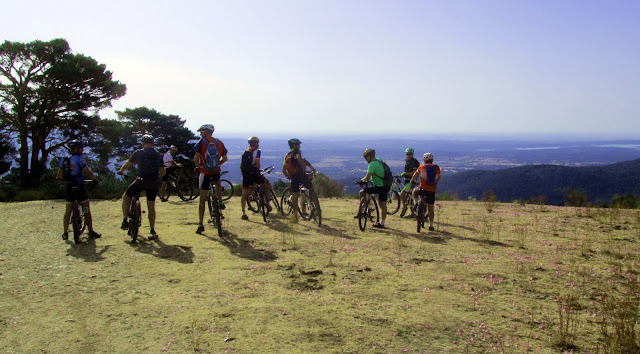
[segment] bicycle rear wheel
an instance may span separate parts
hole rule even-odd
[[[83,217],[82,212],[82,206],[76,202],[75,202],[72,208],[72,224],[74,239],[74,243],[77,244],[81,243],[80,236],[84,229]]]
[[[223,236],[222,235],[221,212],[219,208],[219,203],[217,198],[212,190],[209,190],[207,202],[210,215],[210,220],[213,226],[217,228],[218,234],[219,236]]]
[[[132,239],[132,243],[136,243],[141,222],[141,209],[140,202],[138,198],[134,198],[131,203],[129,215],[129,233]]]
[[[390,190],[387,197],[387,213],[391,215],[396,214],[400,207],[400,196],[398,192],[394,190]]]
[[[191,190],[191,195],[190,200],[193,200],[199,197],[200,193],[199,178],[197,177],[187,179],[192,183],[190,183],[192,191]]]
[[[309,192],[310,202],[309,204],[310,208],[310,217],[317,226],[321,226],[322,222],[322,213],[317,195],[314,190],[310,190]]]
[[[291,188],[286,188],[283,192],[280,204],[283,215],[289,215],[293,211],[292,198]]]
[[[424,226],[425,216],[426,211],[425,210],[425,204],[421,201],[423,200],[419,200],[419,203],[417,213],[417,232],[420,233],[421,228],[425,227]]]
[[[269,213],[266,204],[266,200],[264,195],[260,195],[262,194],[261,188],[257,186],[256,191],[257,189],[258,199],[258,208],[263,218],[263,221],[266,222],[268,213]]]
[[[176,187],[178,196],[184,201],[187,201],[192,199],[193,195],[193,191],[192,182],[188,179],[187,179],[180,178],[176,180]]]
[[[231,198],[233,194],[234,190],[233,189],[233,184],[229,181],[225,179],[221,179],[223,180],[220,180],[220,184],[222,191],[222,201],[225,201]]]

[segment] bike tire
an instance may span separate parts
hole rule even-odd
[[[420,233],[421,228],[425,227],[424,226],[425,216],[425,205],[420,200],[417,212],[417,232]]]
[[[165,197],[163,198],[159,198],[162,200],[168,201],[172,191],[174,187],[173,186],[171,182],[172,181],[168,181],[167,186],[165,190]],[[158,195],[159,197],[159,192]]]
[[[220,180],[220,184],[222,192],[222,201],[224,201],[228,200],[232,197],[234,192],[233,185],[231,182],[225,179],[221,179],[223,180]]]
[[[260,213],[263,217],[263,221],[266,222],[267,220],[268,210],[266,204],[266,200],[264,195],[260,195],[261,193],[260,189],[257,188],[258,192],[258,206]]]
[[[200,193],[199,179],[198,177],[194,177],[189,179],[191,182],[191,190],[192,188],[190,200],[193,200],[199,197]]]
[[[358,222],[359,228],[361,231],[365,231],[368,217],[368,213],[367,204],[366,198],[361,198],[360,201],[358,211]]]
[[[137,241],[138,234],[141,221],[141,208],[139,199],[136,198],[132,201],[130,213],[129,228],[130,235],[132,240],[132,243],[136,243]]]
[[[193,195],[193,187],[191,186],[192,182],[190,180],[181,178],[176,180],[177,193],[180,198],[184,201],[188,201],[192,199]]]
[[[74,243],[77,244],[81,243],[80,236],[82,234],[83,230],[82,206],[76,203],[74,203],[72,211],[72,224],[74,240]]]
[[[289,187],[284,190],[282,195],[281,198],[280,207],[281,205],[282,214],[286,216],[287,215],[291,214],[293,210],[292,199],[292,195],[291,188]]]
[[[309,192],[310,200],[310,217],[316,225],[320,227],[322,224],[322,212],[320,206],[319,200],[314,190],[310,190]]]
[[[210,190],[208,194],[207,204],[209,209],[210,217],[211,222],[218,232],[218,236],[222,236],[223,232],[222,233],[221,215],[221,211],[219,207],[219,203],[217,197],[214,196],[214,192]]]
[[[397,191],[393,190],[390,190],[387,197],[387,213],[390,215],[397,213],[400,208],[401,201],[400,199],[400,195]]]
[[[311,208],[310,201],[309,190],[304,190],[304,192],[301,188],[299,195],[298,202],[298,211],[300,216],[303,220],[307,221],[311,219]]]
[[[272,190],[270,190],[271,203],[272,201],[274,205],[274,206],[279,213],[282,214],[283,214],[282,206],[281,205],[278,201],[278,199],[274,191]]]
[[[250,195],[248,196],[246,201],[248,209],[254,213],[258,213],[259,211],[259,198],[257,192],[257,188],[253,188],[253,189]]]

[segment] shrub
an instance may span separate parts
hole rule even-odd
[[[344,188],[338,183],[332,180],[321,172],[313,176],[313,187],[319,197],[331,198],[332,197],[344,197]]]
[[[15,196],[14,200],[18,202],[30,201],[37,200],[41,200],[46,199],[44,193],[39,190],[23,190],[19,192]]]
[[[490,190],[482,194],[482,201],[485,207],[488,212],[492,212],[493,211],[495,207],[497,202],[495,194],[493,190]]]
[[[573,190],[568,191],[565,196],[566,202],[564,203],[568,206],[578,207],[582,207],[586,205],[588,200],[585,194],[582,192],[576,189],[571,189]]]

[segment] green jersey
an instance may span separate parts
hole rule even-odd
[[[376,158],[370,162],[368,166],[367,173],[372,173],[371,179],[373,186],[378,187],[384,187],[384,183],[383,178],[385,173],[384,168],[380,159]]]

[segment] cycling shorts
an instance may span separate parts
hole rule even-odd
[[[176,171],[177,169],[177,167],[176,166],[173,166],[165,168],[165,174],[162,178],[162,181],[169,181],[169,175]]]
[[[300,190],[300,184],[302,184],[305,188],[310,189],[312,188],[312,184],[310,179],[306,174],[302,173],[299,173],[292,176],[291,177],[291,189],[292,193],[299,192]]]
[[[199,189],[202,190],[207,190],[211,188],[211,183],[219,181],[221,176],[220,173],[216,173],[211,175],[205,175],[204,173],[200,173],[199,178]]]
[[[71,203],[77,200],[80,204],[87,202],[89,198],[84,184],[79,185],[72,183],[65,183],[65,198],[66,202]],[[78,187],[77,191],[74,192],[73,189],[74,185]]]
[[[374,187],[369,187],[364,189],[366,193],[373,195],[376,194],[378,195],[378,200],[382,202],[388,201],[387,200],[388,193],[390,189],[390,186],[384,186],[380,187],[372,186]]]
[[[435,192],[425,191],[427,190],[422,189],[419,187],[418,187],[414,189],[416,192],[416,196],[420,196],[421,195],[425,196],[426,200],[428,205],[434,205],[435,203]]]
[[[143,190],[145,191],[147,202],[154,202],[158,193],[159,185],[159,178],[153,178],[150,179],[146,178],[142,178],[141,180],[137,180],[132,183],[127,189],[125,194],[131,198],[138,194]]]
[[[260,184],[264,182],[265,177],[259,174],[243,174],[243,180],[242,185],[243,189],[247,189],[255,184]]]

